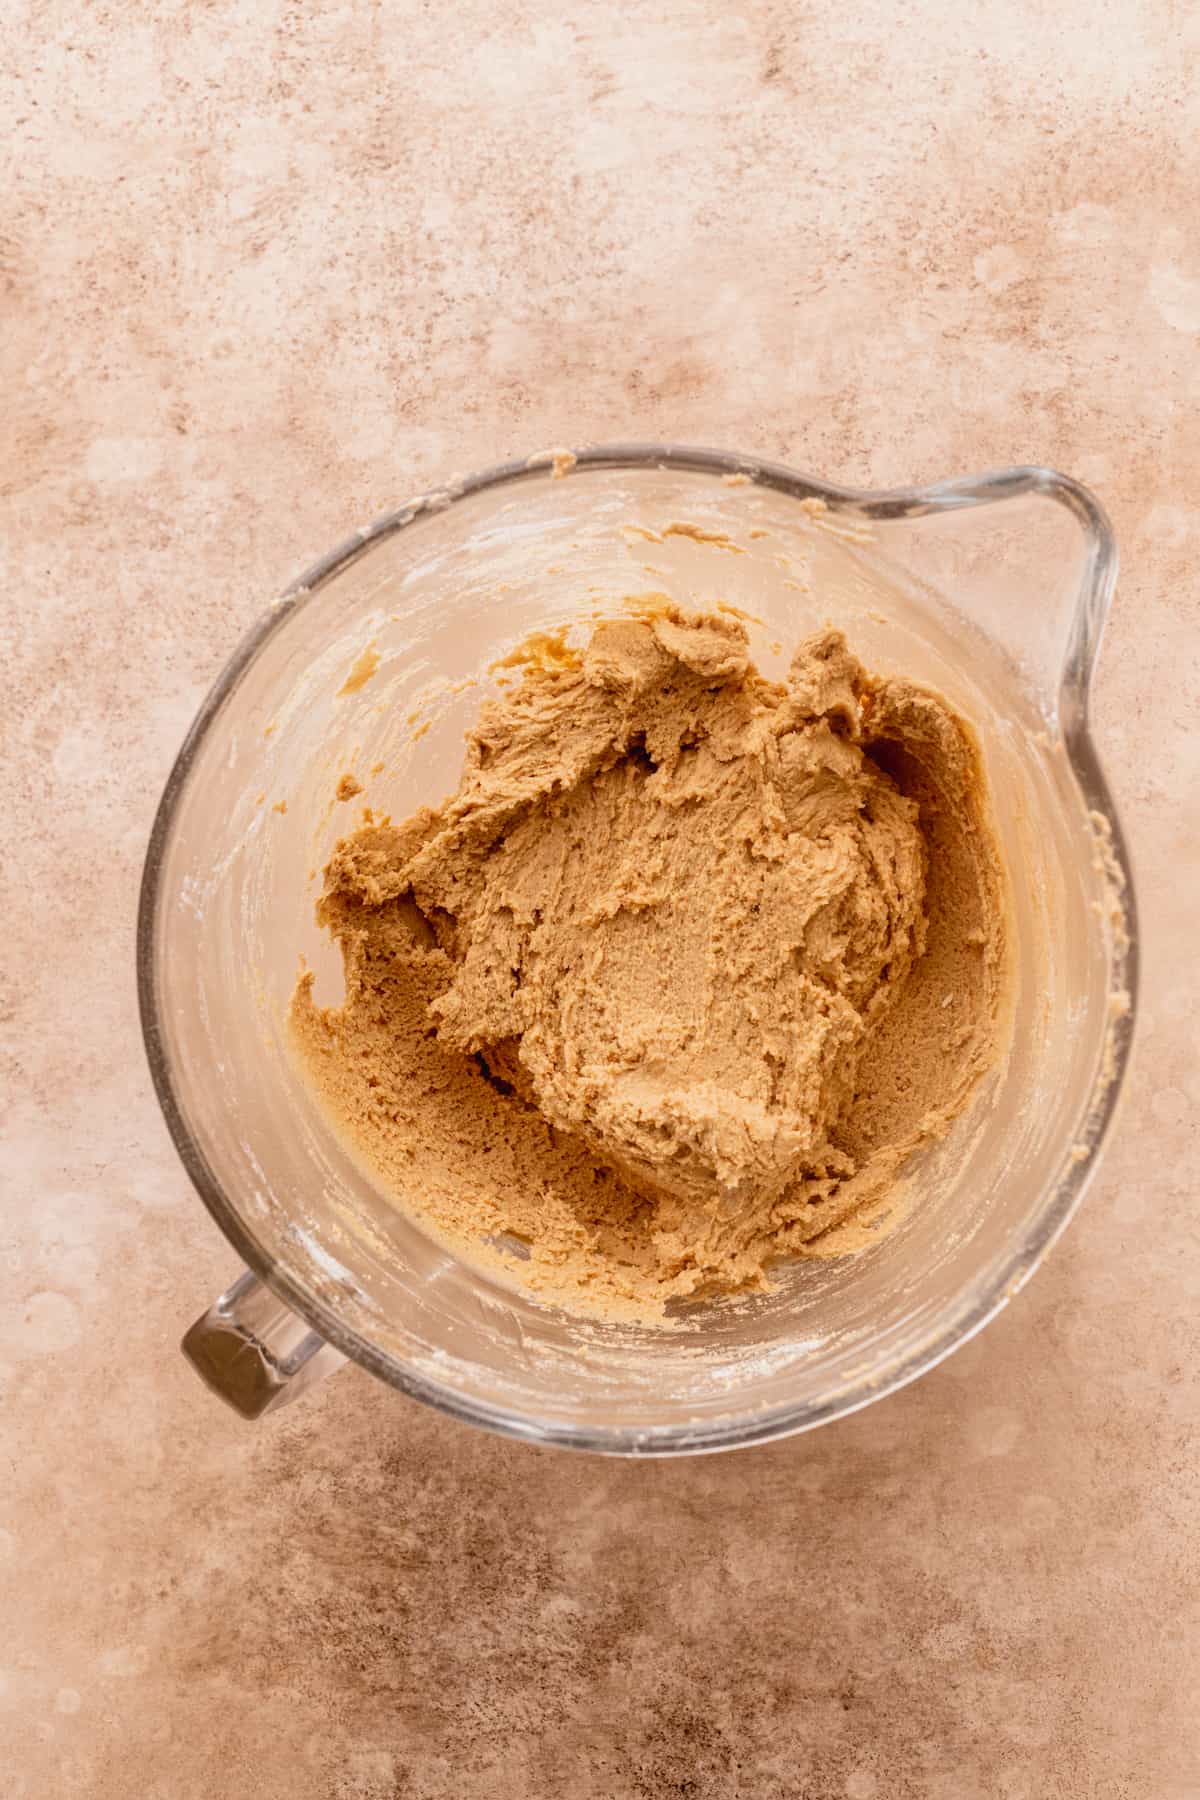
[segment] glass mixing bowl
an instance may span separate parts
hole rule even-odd
[[[248,1418],[290,1399],[344,1354],[405,1393],[462,1419],[533,1441],[638,1455],[714,1450],[797,1432],[865,1405],[929,1369],[999,1312],[1042,1259],[1079,1203],[1109,1125],[1129,1051],[1136,984],[1133,894],[1122,836],[1088,731],[1088,686],[1116,568],[1110,529],[1096,500],[1069,478],[1028,467],[898,492],[851,493],[751,457],[674,446],[621,445],[508,464],[414,500],[334,550],[273,605],[235,652],[194,722],[163,793],[146,860],[138,934],[140,1001],[149,1062],[163,1110],[188,1175],[248,1270],[188,1333],[183,1348],[206,1380]],[[312,918],[321,867],[338,832],[332,791],[343,768],[387,764],[365,797],[397,818],[453,789],[480,690],[459,687],[533,630],[562,625],[597,602],[653,587],[688,603],[721,598],[758,617],[753,652],[766,673],[780,672],[799,637],[832,617],[872,670],[904,672],[938,687],[979,732],[1012,889],[1016,968],[1010,1051],[951,1134],[911,1167],[917,1200],[893,1233],[860,1254],[782,1266],[772,1293],[710,1303],[678,1330],[599,1322],[538,1301],[455,1255],[374,1185],[333,1132],[288,1055],[285,1018],[301,952],[316,971],[318,1001],[339,996],[340,964]],[[743,556],[679,535],[656,542],[635,530],[683,520],[734,537]],[[414,741],[414,712],[430,727]]]

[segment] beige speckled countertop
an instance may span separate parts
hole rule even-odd
[[[0,1225],[0,1793],[4,1800],[544,1800],[1195,1800],[1200,1788],[1196,1716],[1198,1147],[1200,552],[1200,21],[1172,0],[1098,8],[1081,0],[789,7],[774,1],[463,5],[15,0],[0,48],[0,327],[6,1121]],[[203,1391],[174,1349],[180,1331],[237,1266],[178,1168],[142,1062],[131,967],[139,863],[157,795],[192,710],[238,636],[281,583],[361,521],[442,474],[563,440],[646,436],[731,444],[854,483],[895,483],[1037,458],[1092,482],[1112,511],[1125,560],[1096,695],[1096,724],[1141,871],[1145,1012],[1124,1116],[1083,1213],[1048,1267],[987,1333],[915,1387],[831,1429],[739,1456],[654,1466],[593,1462],[491,1440],[405,1403],[352,1368],[273,1424],[246,1428]]]

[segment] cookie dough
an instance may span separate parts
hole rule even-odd
[[[327,868],[318,919],[341,943],[347,989],[342,1006],[317,1008],[307,974],[296,991],[291,1022],[299,1053],[331,1116],[400,1206],[557,1298],[657,1312],[670,1300],[766,1285],[773,1260],[852,1246],[886,1207],[905,1162],[952,1123],[998,1051],[1007,954],[1003,881],[975,738],[939,695],[905,679],[872,679],[832,628],[800,645],[785,683],[766,681],[751,664],[746,626],[730,613],[689,614],[654,598],[597,625],[580,651],[564,637],[534,639],[516,659],[518,684],[480,709],[457,793],[400,824],[369,823],[340,842]]]

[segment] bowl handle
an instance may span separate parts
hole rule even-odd
[[[284,1305],[248,1270],[194,1323],[182,1340],[181,1350],[208,1387],[245,1419],[254,1420],[298,1397],[346,1361],[344,1356]]]

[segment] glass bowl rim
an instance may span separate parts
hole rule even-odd
[[[1098,500],[1082,484],[1045,466],[1021,465],[926,485],[865,491],[824,482],[778,462],[729,451],[667,443],[620,443],[546,452],[496,465],[415,497],[344,540],[300,575],[247,631],[206,696],[181,746],[162,793],[151,830],[139,894],[136,949],[138,999],[144,1044],[155,1092],[181,1162],[213,1219],[252,1272],[323,1339],[393,1387],[451,1417],[524,1441],[618,1455],[697,1454],[770,1441],[848,1415],[910,1383],[974,1337],[1024,1285],[1058,1239],[1083,1198],[1116,1110],[1130,1056],[1137,1005],[1138,943],[1135,891],[1126,841],[1088,727],[1088,689],[1116,576],[1117,554],[1111,526]],[[348,1327],[322,1299],[276,1262],[231,1203],[187,1123],[162,1024],[156,954],[166,852],[185,790],[212,725],[267,642],[330,582],[381,541],[484,491],[560,473],[574,479],[596,470],[659,468],[716,476],[738,476],[798,500],[820,498],[832,512],[877,522],[914,518],[1037,494],[1064,506],[1083,528],[1084,562],[1060,682],[1058,710],[1064,745],[1086,808],[1101,818],[1121,882],[1128,942],[1120,970],[1127,1008],[1112,1026],[1111,1069],[1098,1071],[1083,1133],[1047,1194],[1036,1224],[999,1265],[985,1291],[949,1307],[938,1326],[882,1376],[870,1376],[819,1401],[787,1402],[706,1424],[594,1426],[535,1416],[472,1398],[406,1365]]]

